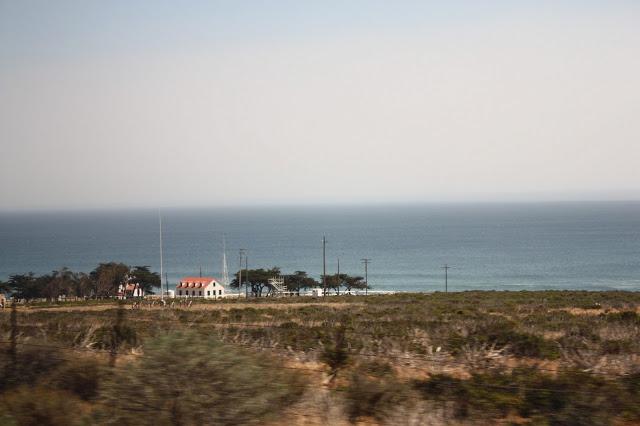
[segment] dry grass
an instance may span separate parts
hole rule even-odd
[[[634,312],[640,312],[640,294],[618,292],[600,293],[574,292],[463,293],[335,298],[328,301],[308,299],[264,300],[253,303],[235,301],[196,303],[191,307],[124,309],[129,339],[120,341],[118,367],[144,362],[147,343],[168,334],[187,330],[272,361],[260,366],[289,372],[308,384],[289,404],[283,404],[275,419],[260,419],[270,424],[290,423],[294,425],[359,424],[411,425],[424,424],[554,424],[553,403],[563,404],[563,419],[577,417],[577,424],[602,424],[602,412],[611,412],[610,422],[640,422],[640,392],[628,387],[624,378],[640,372],[640,321]],[[107,363],[117,304],[106,303],[89,305],[39,306],[18,309],[19,340],[24,343],[43,343],[81,350],[66,356],[77,360],[94,356],[97,362]],[[556,387],[572,398],[549,399],[548,393],[528,395],[527,387]],[[338,329],[343,330],[346,361],[340,361],[336,339]],[[580,392],[587,388],[598,396],[591,405],[584,403]],[[8,340],[7,311],[1,313],[0,332]],[[418,383],[422,388],[445,386],[433,394],[417,390]],[[574,376],[583,382],[571,386],[573,371],[587,376]],[[580,413],[591,413],[592,423]],[[108,353],[85,351],[100,348]]]
[[[65,306],[66,305],[53,306],[21,306],[17,309],[21,311],[44,312],[91,312],[112,310],[117,308],[117,305],[112,303],[105,303],[105,304],[81,306],[83,305]],[[344,309],[356,306],[362,306],[363,302],[336,302],[280,303],[276,302],[270,303],[261,303],[257,306],[262,309],[292,309],[310,306],[327,306],[338,309]],[[176,304],[173,309],[180,309],[196,311],[202,311],[219,310],[226,311],[234,309],[238,309],[257,308],[255,303],[242,302],[196,303],[189,307],[184,307]],[[159,304],[152,305],[144,304],[139,310],[161,311],[169,309],[170,306],[163,307]],[[130,304],[126,304],[128,308],[131,308]]]

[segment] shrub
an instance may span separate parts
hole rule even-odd
[[[602,353],[607,354],[620,355],[618,354],[628,353],[632,352],[633,342],[629,340],[604,340],[601,345],[601,349]]]
[[[69,392],[86,401],[92,400],[98,396],[99,384],[104,375],[102,366],[94,360],[87,359],[64,364],[52,374],[50,379],[47,380],[49,387],[51,387]]]
[[[556,425],[599,425],[610,424],[614,418],[613,413],[620,414],[632,422],[640,420],[640,395],[636,381],[639,377],[630,380],[625,379],[620,382],[614,382],[586,373],[575,371],[562,371],[555,377],[541,374],[533,368],[519,368],[507,374],[496,372],[484,374],[474,374],[470,380],[461,380],[445,375],[436,375],[425,381],[416,381],[415,385],[425,399],[439,401],[451,401],[455,408],[455,414],[459,417],[472,416],[476,418],[503,418],[511,412],[543,424]]]
[[[278,412],[286,402],[293,401],[301,394],[301,383],[292,377],[290,371],[279,369],[279,363],[226,346],[214,338],[193,333],[177,333],[153,339],[145,348],[145,355],[140,361],[130,364],[107,379],[100,391],[104,409],[96,417],[96,422],[144,425],[181,424],[210,424],[223,425],[260,423],[264,417]]]
[[[137,335],[135,329],[127,325],[121,325],[117,327],[110,325],[98,328],[93,335],[93,347],[100,349],[111,349],[115,346],[118,347],[127,346],[132,347],[138,344]]]
[[[383,374],[369,375],[370,372],[380,373],[381,365],[377,364],[373,365],[367,364],[363,364],[352,374],[350,382],[348,386],[345,390],[346,408],[347,414],[350,421],[355,423],[361,417],[372,417],[381,422],[399,406],[406,403],[410,400],[409,388],[395,380],[391,374]]]
[[[39,386],[35,387],[22,386],[3,395],[0,399],[0,424],[6,425],[27,426],[35,425],[44,426],[61,426],[86,424],[82,419],[80,403],[73,395],[67,392],[54,390]]]
[[[633,311],[625,311],[619,312],[614,313],[604,314],[603,315],[606,320],[610,322],[615,322],[627,324],[640,325],[640,315]]]
[[[557,346],[552,342],[550,342],[539,336],[531,334],[515,332],[506,332],[496,336],[496,346],[509,345],[509,351],[516,356],[523,357],[529,357],[547,359],[553,359],[559,357],[559,352]]]
[[[334,377],[340,369],[347,365],[349,358],[345,333],[345,328],[341,326],[336,329],[334,341],[326,345],[320,357],[322,361],[326,363],[330,368],[332,377]]]
[[[0,354],[0,392],[18,385],[33,385],[42,377],[48,375],[62,364],[62,355],[55,348],[51,348],[35,346],[24,346],[19,343],[16,358],[15,364],[9,355],[4,351]]]
[[[556,344],[536,335],[521,332],[514,330],[512,323],[496,322],[492,322],[487,324],[479,324],[469,337],[465,337],[458,334],[453,334],[449,339],[449,347],[452,353],[458,354],[466,343],[472,342],[477,345],[485,345],[490,346],[494,345],[498,348],[508,347],[510,353],[518,357],[527,357],[553,359],[559,357],[559,351]]]

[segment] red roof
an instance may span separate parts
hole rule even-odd
[[[203,283],[207,284],[211,282],[212,281],[217,281],[215,278],[211,277],[185,277],[180,280],[180,282],[197,283]]]
[[[214,282],[214,285],[219,283],[216,279],[212,277],[185,277],[180,280],[180,282],[176,288],[204,288],[210,284],[210,283]]]

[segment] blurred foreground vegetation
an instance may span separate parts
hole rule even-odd
[[[301,297],[240,302],[203,302],[187,308],[145,305],[139,309],[107,303],[20,306],[13,315],[7,308],[1,314],[0,424],[268,424],[446,424],[627,425],[640,423],[640,293],[622,292],[474,292],[319,298]]]

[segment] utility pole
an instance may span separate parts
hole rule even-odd
[[[169,286],[168,279],[168,275],[165,271],[165,278],[166,290],[166,294],[168,298],[169,296]],[[162,290],[162,285],[161,288]],[[174,294],[175,296],[175,293]]]
[[[116,315],[116,321],[113,326],[111,348],[110,353],[110,360],[109,364],[111,368],[115,368],[118,348],[123,340],[123,325],[125,312],[124,311],[124,301],[119,299],[118,304],[118,309]]]
[[[448,270],[452,268],[452,267],[445,264],[442,268],[445,272],[445,293],[449,292],[448,291]]]
[[[338,281],[337,286],[337,295],[339,296],[340,287],[341,283],[340,278],[340,260],[338,256],[337,261],[337,277]]]
[[[368,265],[371,261],[371,259],[367,258],[366,258],[361,259],[361,260],[365,267],[365,297],[368,293]]]
[[[245,267],[246,271],[245,278],[245,286],[246,298],[248,298],[248,294],[249,276],[248,259],[248,255],[245,255]]]
[[[239,249],[239,263],[238,282],[238,299],[240,298],[240,294],[242,282],[242,269],[243,265],[242,264],[243,256],[245,252],[245,249]]]
[[[14,371],[17,367],[17,338],[18,334],[17,313],[17,307],[16,298],[14,294],[12,302],[10,318],[10,340],[9,355]]]
[[[322,239],[323,245],[323,274],[322,278],[323,288],[323,297],[325,297],[327,292],[326,287],[326,237],[327,236],[323,235],[323,241]]]
[[[160,281],[162,281],[163,271],[163,249],[162,228],[162,217],[159,209],[158,213],[159,223],[159,234],[160,256]],[[160,282],[161,292],[161,300],[164,300],[164,293],[162,290],[162,282]]]

